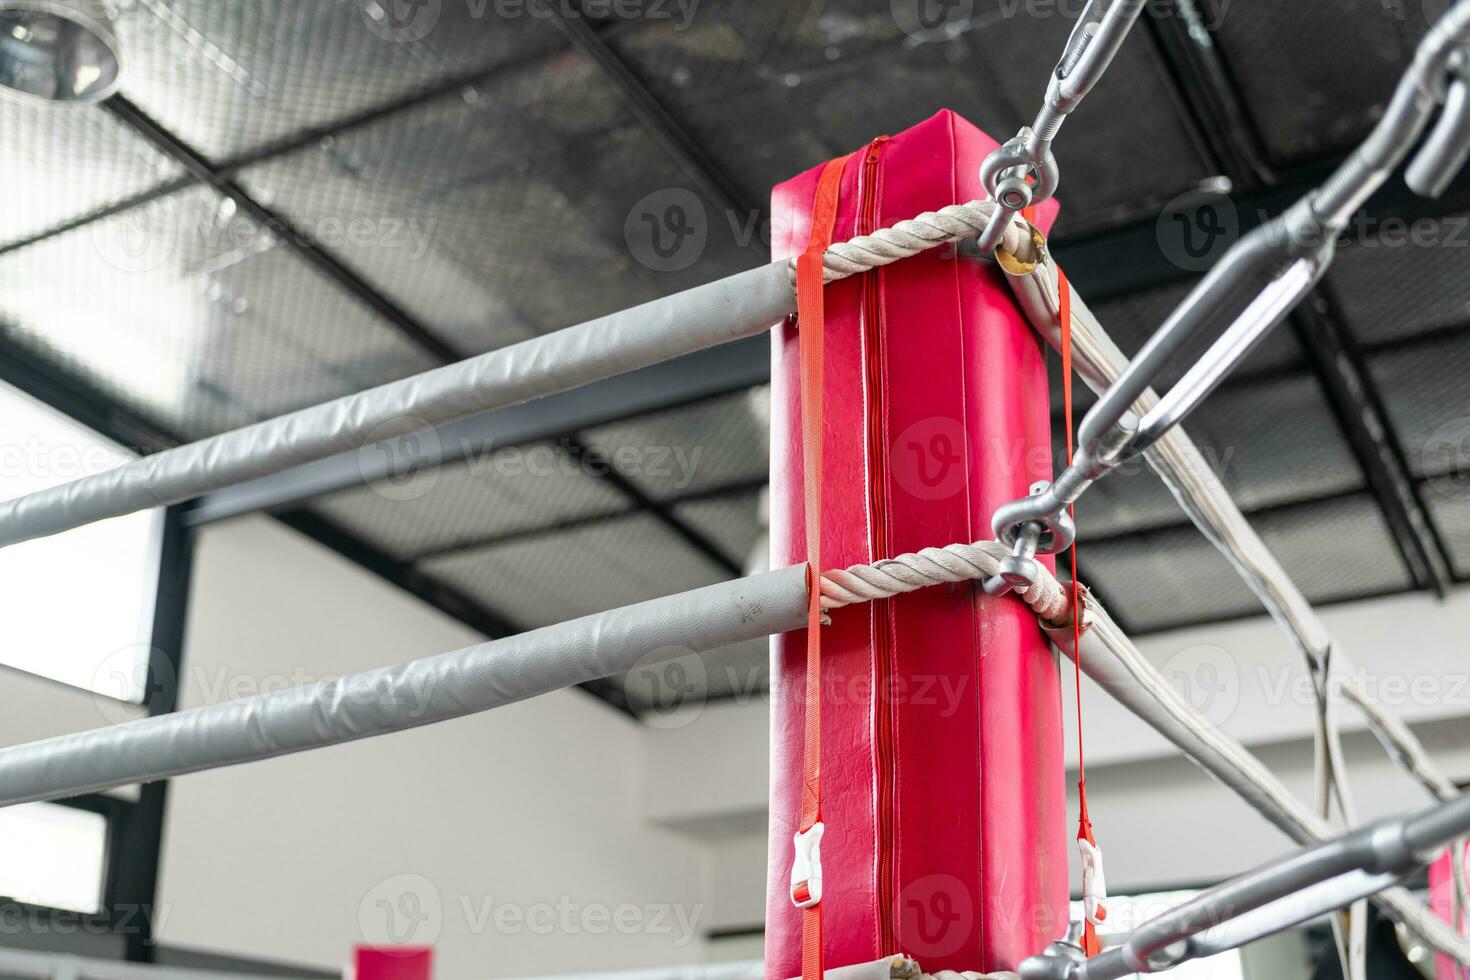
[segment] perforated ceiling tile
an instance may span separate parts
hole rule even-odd
[[[435,85],[552,48],[557,42],[553,27],[529,15],[508,19],[495,15],[502,5],[455,2],[409,3],[385,0],[133,0],[118,20],[118,35],[127,57],[123,93],[194,148],[219,161],[305,130],[321,128]]]
[[[1404,226],[1402,238],[1397,233],[1342,248],[1329,275],[1329,285],[1356,339],[1365,346],[1399,342],[1431,331],[1460,326],[1470,327],[1470,215],[1459,215],[1438,221],[1426,221]]]
[[[1282,2],[1278,0],[1205,0],[1217,48],[1233,70],[1232,74],[1274,163],[1286,165],[1346,150],[1369,130],[1392,95],[1418,38],[1428,30],[1427,12],[1436,1],[1337,0],[1333,3]]]
[[[585,434],[588,446],[608,455],[620,471],[645,492],[657,499],[664,500],[709,489],[764,481],[769,471],[769,388],[763,387],[594,429]]]
[[[941,107],[950,107],[1002,142],[1032,120],[1045,79],[1073,27],[1065,4],[1049,5],[1044,16],[1028,5],[959,4],[935,5],[940,21],[925,26],[909,13],[923,5],[806,1],[787,4],[701,4],[688,26],[664,22],[625,25],[610,35],[610,43],[738,181],[751,201],[766,202],[771,186],[822,161],[911,126]],[[1170,82],[1149,39],[1142,33],[1119,54],[1113,73],[1071,122],[1056,149],[1067,186],[1080,190],[1064,192],[1063,235],[1111,218],[1145,212],[1152,200],[1166,200],[1210,174],[1166,90]],[[1148,147],[1153,166],[1142,168],[1107,166],[1120,142]]]
[[[203,436],[429,368],[430,363],[373,314],[279,246],[212,191],[197,188],[0,257],[0,316],[15,339],[93,380],[105,390],[189,438]]]
[[[1435,476],[1466,471],[1470,442],[1470,392],[1464,380],[1470,375],[1470,344],[1463,335],[1376,353],[1367,358],[1369,370],[1385,403],[1390,424],[1396,431],[1409,468],[1414,474]]]
[[[1253,520],[1262,537],[1311,602],[1330,602],[1405,590],[1413,584],[1373,497],[1363,495],[1279,511]]]
[[[0,244],[20,241],[157,187],[182,175],[179,167],[163,157],[106,113],[73,106],[46,106],[8,99],[0,110],[0,168],[6,175],[0,219]]]
[[[596,515],[608,515],[627,510],[627,500],[607,483],[589,472],[556,445],[539,445],[488,450],[469,460],[407,474],[402,479],[342,491],[313,501],[313,508],[347,530],[389,554],[403,560]]]
[[[1271,382],[1227,386],[1216,391],[1183,424],[1238,504],[1246,511],[1343,493],[1364,486],[1364,474],[1345,439],[1315,376],[1273,378]]]
[[[675,534],[648,515],[619,518],[491,548],[462,552],[422,562],[418,567],[452,585],[523,627],[541,626],[726,580],[725,572],[685,545]]]
[[[1186,280],[1170,286],[1088,304],[1105,330],[1127,357],[1133,357],[1179,307],[1197,282]],[[1176,380],[1208,350],[1209,346],[1258,293],[1251,289],[1242,289],[1231,303],[1199,329],[1159,375],[1159,387]],[[1238,379],[1304,365],[1301,349],[1288,323],[1274,329],[1230,376]]]
[[[765,532],[761,528],[759,509],[760,492],[751,492],[738,495],[691,501],[675,504],[673,510],[676,516],[714,543],[722,553],[744,566]]]
[[[1262,608],[1227,561],[1192,526],[1091,544],[1084,543],[1080,555],[1089,586],[1094,583],[1107,608],[1116,614],[1135,635],[1218,619],[1242,616]]]
[[[1455,478],[1434,480],[1421,487],[1421,495],[1430,511],[1432,520],[1450,554],[1455,574],[1462,578],[1470,578],[1470,468],[1465,468]]]
[[[479,352],[624,308],[755,265],[763,256],[738,254],[721,218],[686,187],[687,179],[590,62],[569,51],[343,134],[310,148],[243,171],[240,179],[249,190],[320,240],[436,333],[466,352]],[[661,222],[672,207],[699,232],[659,239],[671,250],[667,256],[644,251],[637,222],[644,214]]]
[[[1121,534],[1182,524],[1188,519],[1173,496],[1158,477],[1141,461],[1131,461],[1095,484],[1078,500],[1076,507],[1076,522],[1080,539],[1085,544],[1093,539],[1111,537]],[[1056,471],[1060,472],[1065,464],[1065,458],[1058,449]]]

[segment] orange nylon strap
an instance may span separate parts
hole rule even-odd
[[[802,807],[799,830],[807,832],[821,819],[821,608],[820,604],[822,495],[824,282],[823,257],[832,240],[837,211],[841,176],[848,156],[829,162],[821,172],[813,208],[809,243],[797,262],[797,281],[805,507],[809,603],[808,610]],[[802,980],[823,980],[822,906],[820,901],[803,909],[802,930]]]
[[[1079,818],[1078,837],[1095,846],[1096,842],[1088,810],[1082,724],[1081,681],[1081,640],[1083,611],[1077,573],[1077,544],[1075,540],[1070,551],[1071,597],[1073,611],[1074,675],[1076,696],[1079,773]],[[1073,396],[1072,298],[1069,282],[1059,267],[1058,273],[1064,406],[1068,466],[1072,463],[1074,453]],[[1086,921],[1084,933],[1084,951],[1089,958],[1101,952],[1101,944],[1092,921]],[[1069,513],[1075,525],[1075,505],[1069,505]]]

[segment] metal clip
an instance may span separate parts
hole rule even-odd
[[[988,194],[999,206],[979,240],[982,251],[990,253],[999,245],[1013,217],[1031,205],[1051,199],[1060,183],[1059,168],[1051,147],[1066,117],[1077,107],[1103,76],[1148,0],[1089,0],[1071,35],[1061,59],[1051,77],[1044,103],[1032,126],[1026,127],[1014,138],[992,152],[981,165],[980,179]]]
[[[790,894],[793,904],[798,908],[808,908],[816,905],[821,901],[823,876],[820,854],[820,844],[825,825],[819,821],[806,831],[796,833],[793,838],[794,856],[790,880]]]
[[[1011,546],[1013,553],[1000,561],[1000,572],[984,581],[982,588],[988,595],[999,597],[1014,591],[1024,592],[1034,586],[1041,574],[1040,568],[1034,559],[1043,538],[1049,532],[1042,522],[1030,522],[1017,528],[1013,539],[1005,542]],[[1033,498],[1045,493],[1050,487],[1050,482],[1040,481],[1031,486],[1030,493]]]

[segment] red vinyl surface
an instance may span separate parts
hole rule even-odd
[[[353,980],[432,980],[432,968],[433,952],[432,947],[422,946],[356,946],[353,952]]]
[[[837,611],[823,639],[823,840],[825,944],[828,969],[903,951],[927,969],[1011,969],[1064,930],[1066,914],[1067,858],[1060,694],[1056,661],[1029,612],[1013,599],[992,600],[976,587],[958,585]],[[840,567],[927,547],[988,538],[992,510],[1051,475],[1048,398],[1043,345],[1016,307],[997,269],[944,248],[826,289],[823,567]],[[854,153],[844,170],[835,236],[838,241],[948,204],[984,197],[977,171],[995,141],[947,110],[912,128]],[[771,836],[767,928],[767,977],[784,978],[800,974],[800,917],[788,894],[793,835],[800,811],[806,637],[800,631],[773,641]],[[805,561],[798,334],[790,322],[774,331],[772,416],[772,560],[778,565]],[[799,254],[807,242],[819,166],[773,190],[773,252],[777,258]],[[1044,227],[1055,218],[1055,205],[1042,209]]]

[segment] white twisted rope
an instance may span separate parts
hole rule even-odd
[[[892,958],[890,964],[890,980],[1020,980],[1015,972],[982,973],[978,972],[945,970],[929,973],[923,972],[921,967],[916,961],[901,955]]]
[[[995,202],[975,200],[924,213],[888,228],[831,245],[824,255],[824,281],[830,283],[919,254],[930,249],[980,235],[987,226],[996,207]],[[1030,248],[1032,232],[1029,224],[1019,215],[1013,218],[1005,233],[1001,247],[1004,251],[1019,254]],[[796,261],[789,261],[790,277],[795,285]]]
[[[995,541],[955,544],[942,548],[930,548],[869,564],[856,564],[845,569],[824,571],[822,579],[822,609],[828,611],[863,602],[895,596],[935,585],[987,579],[1000,571],[1000,560],[1010,554],[1010,548]],[[1019,595],[1046,624],[1058,624],[1066,621],[1070,611],[1070,600],[1066,589],[1049,570],[1039,565],[1040,573],[1037,582]]]

